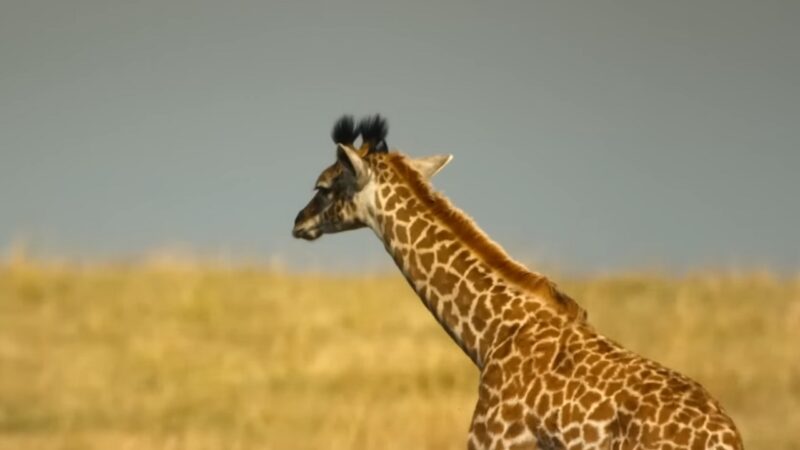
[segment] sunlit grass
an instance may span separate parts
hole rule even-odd
[[[260,267],[228,268],[210,264],[57,265],[19,261],[0,266],[0,449],[360,449],[463,449],[477,389],[477,372],[444,333],[398,275],[354,277],[291,274]],[[643,275],[559,280],[561,286],[587,308],[595,327],[631,348],[682,371],[702,382],[725,406],[741,428],[748,449],[791,449],[800,441],[800,280],[755,273],[732,275],[711,273],[677,278]]]

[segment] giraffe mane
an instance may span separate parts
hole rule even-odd
[[[586,320],[586,312],[576,301],[558,289],[556,285],[544,275],[531,271],[513,259],[496,243],[487,236],[468,215],[454,205],[445,197],[434,190],[421,173],[413,169],[404,155],[395,152],[387,154],[390,165],[406,184],[418,200],[430,210],[438,221],[449,228],[452,233],[470,247],[481,260],[488,266],[497,270],[504,278],[523,290],[543,295],[565,311],[570,319]]]

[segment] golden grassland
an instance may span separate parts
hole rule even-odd
[[[226,267],[210,264],[57,265],[16,261],[0,265],[0,449],[463,449],[477,389],[477,371],[444,333],[398,275],[355,277],[289,273],[264,267]],[[701,381],[723,404],[738,423],[749,449],[787,449],[800,447],[800,279],[757,274],[709,274],[681,276],[634,275],[558,280],[562,288],[587,308],[595,327],[631,348]]]

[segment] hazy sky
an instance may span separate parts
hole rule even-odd
[[[575,270],[620,270],[643,266],[682,269],[710,266],[800,268],[800,1],[645,1],[395,2],[2,0],[0,4],[0,250],[23,237],[38,253],[96,258],[124,257],[178,244],[204,252],[269,259],[277,255],[294,267],[372,267],[390,264],[376,238],[366,231],[324,237],[313,244],[293,240],[289,234],[295,213],[308,201],[315,176],[335,157],[328,131],[339,114],[382,112],[390,121],[389,145],[415,155],[451,152],[456,157],[434,183],[515,256]]]

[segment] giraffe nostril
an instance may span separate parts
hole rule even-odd
[[[297,215],[294,221],[294,225],[296,226],[304,220],[304,210],[301,210]]]

